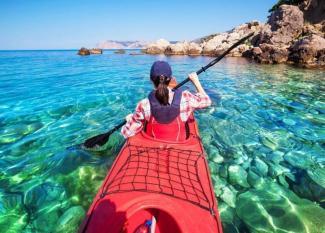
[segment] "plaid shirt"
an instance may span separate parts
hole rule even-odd
[[[142,130],[145,121],[149,121],[151,114],[150,107],[150,103],[148,97],[139,102],[132,116],[122,128],[121,132],[124,137],[125,138],[133,136]],[[199,93],[193,94],[190,92],[185,90],[182,93],[180,105],[180,117],[183,122],[186,122],[193,111],[197,109],[207,108],[211,105],[211,101],[208,95],[203,95]]]

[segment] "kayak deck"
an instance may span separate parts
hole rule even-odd
[[[154,216],[157,222],[155,233],[192,232],[222,232],[217,206],[212,187],[207,163],[193,115],[190,122],[190,138],[183,142],[167,142],[160,140],[155,140],[142,132],[128,139],[121,150],[88,212],[79,232],[125,232],[134,233],[139,226]]]

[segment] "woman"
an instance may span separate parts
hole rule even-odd
[[[196,73],[192,73],[188,76],[196,88],[197,93],[193,94],[186,90],[184,91],[178,89],[174,92],[169,85],[172,79],[172,71],[170,65],[164,61],[157,61],[152,64],[150,74],[150,78],[154,86],[154,90],[150,93],[148,97],[139,102],[134,113],[130,114],[126,117],[127,123],[122,128],[121,133],[126,138],[135,135],[143,129],[149,135],[157,139],[172,141],[182,141],[186,139],[189,134],[187,126],[187,121],[194,110],[199,109],[206,108],[211,105],[211,100],[202,87]]]

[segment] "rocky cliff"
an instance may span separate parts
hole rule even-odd
[[[240,45],[229,54],[229,56],[244,56],[254,60],[260,63],[274,64],[283,63],[290,63],[305,67],[325,67],[325,0],[281,0],[270,10],[271,14],[265,24],[255,21],[243,24],[227,32],[210,35],[191,42],[184,41],[184,42],[171,43],[163,39],[147,45],[144,51],[150,54],[155,54],[164,53],[168,55],[201,55],[218,56],[239,39],[251,32],[255,32],[255,36],[244,44]],[[291,5],[285,4],[290,3]]]

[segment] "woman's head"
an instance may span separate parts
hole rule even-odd
[[[155,88],[156,88],[155,95],[158,100],[161,104],[166,105],[168,104],[169,96],[169,92],[167,88],[168,85],[171,80],[172,76],[172,71],[170,66],[167,62],[163,61],[157,61],[155,62],[154,62],[151,68],[150,74],[150,78],[154,84]]]

